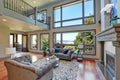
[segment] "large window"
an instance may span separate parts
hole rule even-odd
[[[39,21],[45,23],[47,23],[47,10],[41,10],[43,11],[38,11],[37,16],[36,15],[37,21]]]
[[[14,42],[14,34],[10,34],[9,39],[10,47],[15,47],[13,46]]]
[[[56,33],[54,33],[54,47],[69,48],[74,48],[72,49],[78,50],[78,45],[81,44],[83,45],[83,53],[86,54],[95,54],[95,31],[93,30],[89,30],[91,31],[84,31],[70,32]]]
[[[39,41],[41,41],[41,45],[39,46],[41,46],[41,50],[47,50],[49,47],[49,34],[48,33],[44,33],[40,35],[41,40]]]
[[[17,43],[20,45],[22,45],[22,34],[18,34],[17,37]]]
[[[31,47],[30,45],[31,49],[37,49],[38,47],[38,43],[37,45],[38,40],[37,35],[31,35]]]
[[[95,23],[94,22],[94,0],[86,0],[82,1],[84,0],[80,0],[75,2],[70,3],[60,6],[54,8],[54,26],[55,28],[60,27],[64,27],[76,25],[89,24]]]
[[[43,10],[41,11],[37,11],[36,20],[43,23],[47,23],[47,10]],[[28,16],[30,17],[30,18],[35,20],[35,14],[32,14]]]

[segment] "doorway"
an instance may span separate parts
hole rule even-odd
[[[28,41],[27,43],[28,39],[28,36],[25,34],[23,34],[22,37],[22,51],[24,52],[28,52]]]

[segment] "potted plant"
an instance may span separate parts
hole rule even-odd
[[[44,40],[42,43],[42,50],[45,57],[47,54],[48,46],[48,42]]]

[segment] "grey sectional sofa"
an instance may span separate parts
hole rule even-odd
[[[8,60],[5,61],[5,65],[7,69],[8,75],[8,80],[51,80],[53,76],[53,64],[48,63],[50,64],[43,63],[43,60],[41,63],[41,60],[38,62],[32,63],[31,61],[31,57],[28,55],[23,56],[21,57]],[[42,63],[43,64],[38,66],[35,64],[41,64]]]
[[[73,58],[72,53],[73,55],[74,51],[73,49],[69,49],[57,48],[50,48],[49,51],[49,55],[54,55],[61,59],[67,60],[71,60]]]

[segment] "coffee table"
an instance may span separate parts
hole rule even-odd
[[[47,56],[46,60],[49,64],[50,63],[54,64],[54,67],[58,67],[59,65],[59,60],[61,60],[57,57],[52,58],[48,57]]]
[[[59,65],[59,61],[60,59],[56,57],[55,59],[56,61],[55,67],[58,67]]]
[[[52,58],[48,57],[46,58],[40,59],[37,61],[33,62],[34,65],[40,67],[43,65],[51,64],[54,68],[59,66],[59,58],[56,57],[51,59]],[[38,64],[39,63],[41,64]]]

